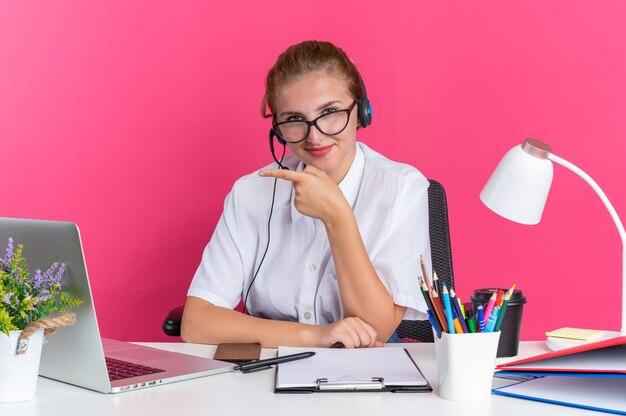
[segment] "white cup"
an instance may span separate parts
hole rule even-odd
[[[500,331],[496,332],[453,334],[445,333],[439,338],[435,335],[435,346],[437,358],[439,389],[439,396],[445,399],[464,402],[484,400],[490,398]]]

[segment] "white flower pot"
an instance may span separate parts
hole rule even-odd
[[[42,348],[44,337],[44,330],[40,329],[29,337],[27,351],[23,354],[16,354],[17,343],[22,331],[10,331],[10,337],[0,332],[0,403],[18,402],[32,399],[35,395],[39,369]]]

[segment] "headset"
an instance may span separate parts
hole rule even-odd
[[[288,170],[290,169],[282,164],[285,155],[287,142],[280,136],[272,126],[269,131],[269,144],[271,153],[274,160],[280,169]],[[357,71],[358,80],[363,92],[363,96],[359,99],[357,108],[359,121],[363,129],[372,124],[372,106],[368,98],[365,85],[359,73]],[[243,313],[248,313],[247,306],[247,299],[253,284],[259,272],[269,248],[270,240],[270,227],[274,204],[277,182],[277,178],[275,178],[273,187],[272,198],[268,220],[267,230],[268,234],[267,244],[260,262],[255,272],[244,297],[243,308]],[[276,156],[274,146],[274,137],[283,147],[283,151],[279,160]]]

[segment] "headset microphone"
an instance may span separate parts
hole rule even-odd
[[[269,141],[271,153],[273,157],[273,158],[278,165],[280,169],[290,170],[289,169],[289,168],[283,165],[282,164],[282,160],[284,156],[286,148],[286,141],[281,138],[280,135],[276,134],[274,128],[271,128],[269,132]],[[275,136],[279,143],[283,145],[283,155],[279,161],[275,155],[273,140]]]
[[[271,230],[270,225],[274,207],[276,192],[276,188],[278,179],[276,176],[274,180],[270,210],[267,226],[267,242],[264,253],[247,289],[243,299],[243,313],[249,314],[247,306],[247,301],[252,287],[257,277],[268,251],[270,244]],[[286,149],[286,141],[281,138],[272,127],[269,132],[269,139],[270,149],[273,157],[280,169],[290,170],[286,166],[282,165],[282,161],[285,155]],[[275,155],[273,140],[275,136],[281,145],[283,145],[283,152],[279,161]]]

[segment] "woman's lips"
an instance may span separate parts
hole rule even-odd
[[[329,145],[327,146],[320,147],[314,148],[306,148],[305,150],[315,157],[322,157],[328,154],[332,150],[333,146],[334,145]]]

